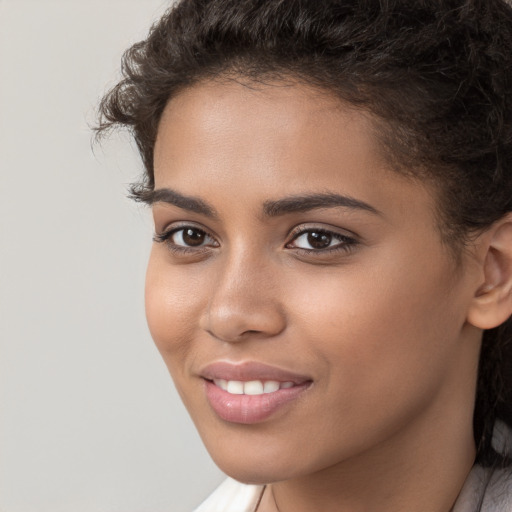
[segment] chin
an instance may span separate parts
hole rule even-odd
[[[250,484],[266,484],[290,479],[300,475],[300,469],[294,457],[298,452],[297,448],[291,450],[286,446],[280,446],[269,434],[257,440],[252,435],[242,439],[237,435],[231,436],[211,435],[205,434],[202,439],[211,457],[220,470],[232,478],[240,482]]]
[[[262,485],[288,480],[296,476],[289,471],[275,466],[275,460],[270,460],[261,465],[255,464],[247,464],[247,458],[245,462],[237,461],[214,460],[217,465],[225,474],[234,479],[245,484]]]
[[[221,445],[217,444],[206,443],[206,447],[216,465],[227,475],[243,483],[260,485],[280,482],[297,478],[321,470],[324,464],[329,466],[329,462],[315,459],[311,460],[305,457],[306,451],[300,448],[287,446],[279,446],[270,436],[264,446],[248,442],[243,446],[239,444],[235,446],[228,442]]]

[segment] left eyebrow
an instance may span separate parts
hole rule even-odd
[[[269,217],[275,217],[291,213],[304,212],[311,210],[318,209],[340,207],[356,210],[366,211],[373,214],[382,215],[377,209],[367,203],[351,197],[332,193],[322,193],[318,194],[313,194],[293,196],[273,201],[265,201],[263,207],[264,214]]]

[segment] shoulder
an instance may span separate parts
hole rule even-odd
[[[479,465],[475,465],[469,474],[452,512],[507,512],[512,511],[512,467],[503,468],[483,467]],[[512,457],[512,429],[502,422],[498,420],[495,425],[492,442],[495,451]]]
[[[243,484],[232,479],[228,478],[197,508],[193,512],[254,512],[262,494],[264,486]]]
[[[452,512],[505,512],[512,511],[512,469],[498,469],[486,468],[475,465],[469,475]]]
[[[500,511],[512,511],[512,469],[508,468],[501,470],[495,470],[490,479],[483,501],[482,511],[488,512]]]

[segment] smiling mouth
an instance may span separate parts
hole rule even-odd
[[[281,389],[288,389],[295,386],[294,382],[289,381],[283,382],[272,380],[257,380],[245,381],[218,379],[213,379],[213,383],[222,390],[232,395],[249,395],[254,396],[273,393]]]
[[[270,420],[279,411],[289,410],[300,396],[313,385],[313,380],[309,376],[301,375],[283,368],[254,361],[237,362],[223,361],[217,361],[201,369],[198,375],[203,379],[206,398],[211,408],[219,418],[230,423],[247,424],[252,424]]]

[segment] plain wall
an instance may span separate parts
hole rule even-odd
[[[152,22],[168,4],[159,0],[0,0],[0,505],[0,512],[184,512],[192,510],[223,478],[208,457],[172,385],[171,379],[151,340],[145,323],[143,300],[144,272],[153,232],[149,212],[125,199],[127,185],[138,176],[143,166],[127,136],[115,137],[92,150],[90,126],[99,96],[117,78],[121,53],[131,43],[143,37]]]

